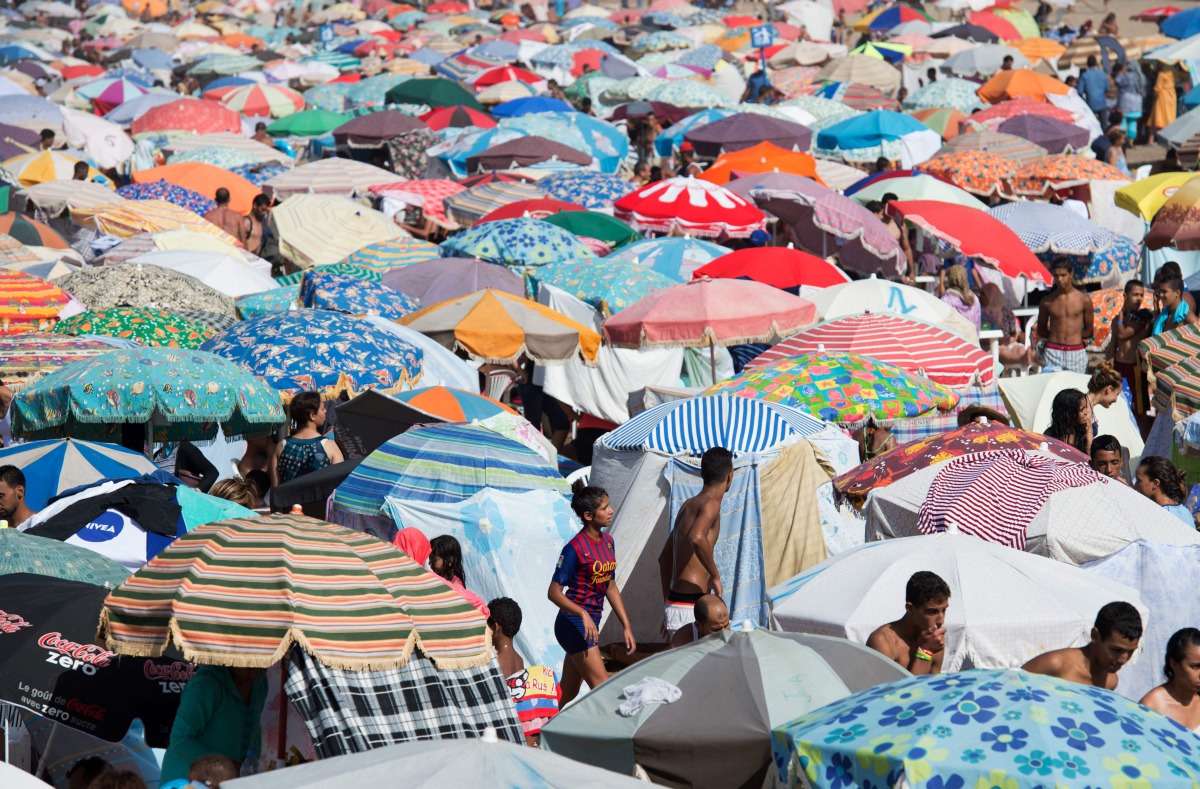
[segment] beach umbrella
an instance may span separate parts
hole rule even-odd
[[[490,110],[494,118],[513,118],[531,114],[558,112],[574,112],[574,108],[565,101],[549,97],[535,95],[534,89],[522,82],[515,85],[509,84],[507,93],[496,90],[507,86],[503,83],[495,86],[490,90],[480,94],[476,97],[479,102],[490,101],[497,105]]]
[[[800,124],[763,115],[739,113],[689,130],[684,133],[684,139],[694,144],[697,156],[714,157],[752,147],[763,142],[768,142],[787,151],[807,151],[812,144],[812,132]]]
[[[135,135],[151,132],[170,131],[180,131],[201,134],[220,132],[241,132],[241,120],[237,113],[215,102],[189,98],[180,98],[172,102],[152,107],[131,122],[130,131]]]
[[[899,72],[885,61],[878,58],[857,54],[834,60],[824,67],[819,76],[820,79],[832,82],[849,82],[876,88],[890,96],[894,96],[900,86],[901,78]]]
[[[753,368],[705,390],[705,394],[727,394],[784,403],[830,422],[847,426],[859,427],[869,423],[888,427],[896,421],[929,414],[937,410],[948,411],[957,404],[959,396],[948,388],[888,363],[862,355],[819,351],[787,357]]]
[[[1050,156],[1021,166],[1013,176],[1012,187],[1015,194],[1042,197],[1048,193],[1086,184],[1091,181],[1128,181],[1133,180],[1113,166],[1097,160],[1073,155]]]
[[[708,241],[686,237],[660,237],[637,242],[614,252],[605,258],[606,262],[634,262],[652,269],[677,282],[691,281],[693,271],[731,251],[727,248]]]
[[[204,96],[207,99],[214,100],[226,107],[246,117],[264,117],[280,118],[291,115],[304,109],[305,103],[304,97],[295,91],[284,86],[264,84],[225,87]]]
[[[237,311],[242,320],[246,320],[267,314],[285,311],[298,306],[299,288],[299,283],[291,285],[287,285],[259,293],[245,295],[236,300]]]
[[[1160,209],[1179,189],[1190,181],[1195,174],[1191,172],[1165,172],[1138,180],[1117,190],[1114,197],[1116,205],[1151,222]]]
[[[603,209],[611,209],[615,202],[635,190],[635,185],[616,175],[587,170],[577,170],[567,172],[550,174],[538,181],[538,188],[543,189],[552,197],[592,210]]]
[[[461,297],[428,306],[401,319],[400,323],[427,335],[447,348],[464,351],[473,358],[496,364],[508,364],[524,354],[535,361],[543,363],[568,360],[579,354],[585,363],[595,363],[601,337],[589,328],[543,305],[489,288]]]
[[[998,270],[1008,278],[1022,277],[1049,286],[1051,282],[1049,273],[1016,233],[1002,222],[978,210],[958,205],[933,201],[897,201],[889,204],[888,209],[894,216],[903,218],[963,254]],[[970,233],[962,232],[969,227]]]
[[[424,215],[440,227],[453,229],[454,225],[447,216],[445,209],[445,199],[463,191],[462,185],[448,179],[422,179],[399,181],[394,183],[374,185],[370,190],[382,198],[390,198],[401,201],[408,205],[418,205],[422,208]]]
[[[1065,52],[1066,48],[1063,44],[1048,38],[1034,37],[1010,42],[1006,45],[1018,51],[1031,61],[1042,59],[1049,60],[1055,60]]]
[[[11,387],[15,383],[36,375],[53,371],[66,364],[95,356],[113,349],[112,345],[96,339],[76,338],[41,332],[25,332],[18,334],[0,335],[0,380],[4,381]]]
[[[203,323],[179,316],[166,310],[128,307],[114,307],[106,309],[88,310],[60,322],[53,328],[56,333],[70,335],[97,335],[132,340],[144,345],[189,348],[195,348],[208,339],[215,335],[215,331]]]
[[[156,438],[168,440],[209,440],[215,435],[218,422],[226,436],[268,431],[285,421],[278,394],[227,360],[202,351],[171,348],[145,347],[111,352],[65,366],[23,389],[12,403],[13,433],[31,440],[64,436],[101,440],[119,435],[122,423],[153,424]]]
[[[37,149],[40,138],[39,132],[6,123],[0,125],[0,160],[7,160],[17,156],[33,152]]]
[[[1015,787],[1075,782],[1085,775],[1100,774],[1167,787],[1190,785],[1196,772],[1192,756],[1200,740],[1182,726],[1111,691],[1014,669],[982,669],[956,674],[913,677],[856,694],[776,729],[773,742],[781,781],[804,771],[815,788],[863,784],[885,774],[913,783],[936,782],[945,786],[1005,785]],[[946,736],[925,742],[906,733],[914,721]],[[1112,744],[1130,742],[1137,750],[1114,750]],[[856,755],[868,749],[872,758],[859,760]],[[845,733],[831,738],[833,729]]]
[[[3,169],[17,179],[21,186],[29,186],[57,180],[71,180],[75,164],[83,160],[54,151],[47,150],[17,156],[3,162]],[[102,175],[94,168],[89,165],[89,179]]]
[[[865,642],[879,623],[897,619],[907,580],[918,570],[931,571],[948,581],[952,603],[947,612],[943,674],[969,669],[1018,666],[1042,653],[1048,643],[1081,646],[1087,642],[1097,608],[1109,602],[1126,601],[1143,608],[1138,593],[1130,587],[1048,559],[951,531],[854,546],[769,591],[773,617],[785,631],[820,634]],[[1002,588],[1012,605],[998,607],[992,603],[995,588]],[[1036,623],[1016,612],[1037,611]]]
[[[948,330],[974,343],[978,338],[976,329],[948,304],[920,289],[890,281],[872,277],[810,292],[807,297],[816,305],[820,318],[826,321],[867,312],[891,314],[922,321]]]
[[[1013,58],[1012,68],[1018,70],[1029,69],[1032,65],[1030,59],[1019,49],[1009,45],[983,44],[950,56],[940,67],[951,74],[967,77],[980,77],[987,78],[1000,73],[1004,58],[1009,57]]]
[[[26,272],[0,269],[0,334],[16,334],[38,331],[46,331],[52,328],[65,308],[72,302],[70,294],[61,287]]]
[[[395,399],[423,412],[449,422],[471,422],[475,420],[485,420],[500,414],[519,416],[518,412],[500,402],[480,394],[450,387],[436,386],[395,394]]]
[[[3,681],[0,685],[0,700],[51,718],[59,725],[80,730],[106,742],[118,742],[126,735],[136,718],[142,721],[148,743],[165,747],[179,701],[182,684],[190,678],[196,667],[171,656],[153,659],[137,658],[122,659],[97,640],[95,627],[109,588],[100,585],[21,572],[0,576],[9,631],[0,651]],[[55,694],[62,694],[63,703],[55,702]]]
[[[720,155],[714,164],[700,174],[699,178],[720,185],[725,185],[733,178],[749,174],[768,172],[783,172],[808,177],[822,183],[817,171],[816,163],[812,156],[803,152],[783,149],[768,140],[756,145],[733,152]]]
[[[948,182],[969,193],[988,197],[1007,192],[1009,183],[1017,169],[1012,161],[1002,156],[984,151],[963,150],[942,153],[921,164],[922,171]]]
[[[653,293],[677,284],[672,280],[652,269],[629,262],[611,262],[606,260],[604,265],[598,266],[591,262],[561,261],[537,268],[528,275],[535,293],[541,284],[551,285],[577,298],[595,309],[603,318],[615,314]]]
[[[1200,387],[1195,383],[1200,372],[1200,360],[1193,358],[1187,358],[1159,372],[1155,378],[1156,386],[1153,399],[1156,408],[1167,410],[1178,423],[1200,410]]]
[[[858,203],[808,179],[787,189],[755,189],[751,194],[757,205],[791,226],[796,239],[805,250],[820,257],[829,257],[836,254],[843,268],[864,274],[881,273],[899,275],[905,268],[904,256],[896,239],[879,218]]]
[[[1138,351],[1142,364],[1155,374],[1190,358],[1200,357],[1200,326],[1184,324],[1178,327],[1144,339],[1139,343]]]
[[[436,576],[417,565],[410,557],[368,535],[304,516],[270,515],[264,517],[225,520],[203,525],[180,537],[108,596],[101,620],[101,635],[112,650],[142,655],[160,653],[172,642],[187,657],[207,664],[269,667],[280,660],[294,641],[300,639],[316,661],[345,669],[380,670],[405,665],[415,643],[436,664],[479,660],[487,648],[483,617]],[[230,573],[243,577],[239,594],[256,601],[251,608],[231,603],[219,578]],[[326,580],[330,561],[338,565],[341,582],[332,590]],[[247,560],[259,571],[246,575]],[[352,620],[344,617],[345,610],[356,611]]]
[[[467,295],[486,288],[491,288],[509,293],[515,296],[525,296],[525,289],[521,277],[505,267],[473,259],[457,258],[434,258],[383,273],[383,282],[391,288],[408,294],[424,303],[432,304]]]
[[[891,194],[902,200],[933,200],[953,203],[987,211],[987,205],[961,188],[942,179],[919,170],[911,171],[891,171],[878,178],[870,177],[863,179],[861,188],[854,188],[850,196],[857,202],[864,205],[873,201],[881,201],[885,195]]]
[[[268,133],[276,137],[309,137],[326,135],[346,123],[350,119],[347,115],[322,109],[307,109],[284,114],[267,127]]]
[[[15,528],[0,529],[0,576],[24,574],[111,588],[120,584],[129,573],[124,567],[103,555],[87,548],[25,533]],[[154,468],[143,456],[130,453],[144,464]],[[128,469],[120,469],[117,473],[123,472],[128,476],[140,476],[142,472],[130,475]],[[27,502],[29,487],[27,483]]]
[[[362,316],[375,314],[395,320],[420,308],[416,299],[382,284],[336,274],[318,269],[310,269],[304,272],[298,296],[300,305],[315,309],[339,312]]]
[[[887,314],[865,312],[833,319],[804,330],[761,354],[746,364],[744,369],[751,370],[792,356],[823,351],[869,356],[948,387],[959,389],[971,386],[987,386],[995,383],[993,358],[976,345],[949,331],[925,322]]]
[[[346,197],[322,194],[292,194],[270,212],[270,225],[279,240],[281,254],[301,268],[340,261],[366,245],[403,237],[404,231],[384,215]]]
[[[1159,249],[1170,246],[1180,250],[1200,249],[1200,180],[1191,179],[1178,188],[1163,204],[1154,216],[1150,230],[1145,239],[1146,246],[1150,249]]]
[[[75,95],[81,98],[89,100],[95,113],[101,115],[109,112],[124,103],[146,94],[149,90],[136,82],[122,77],[113,77],[97,79],[75,89]]]
[[[628,676],[601,684],[579,703],[562,712],[542,730],[543,748],[582,761],[626,774],[639,767],[655,780],[697,784],[712,780],[723,785],[755,786],[768,783],[773,765],[769,730],[780,725],[776,721],[812,710],[875,683],[904,675],[904,670],[862,646],[841,639],[772,632],[758,628],[737,626],[680,649],[663,651],[631,668]],[[642,678],[669,676],[685,695],[674,703],[649,706],[631,716],[620,713],[622,688]],[[721,721],[698,714],[699,708],[708,702],[720,704],[723,713]],[[783,692],[785,686],[797,689],[795,693]]]
[[[596,239],[613,249],[642,240],[642,236],[623,222],[609,215],[592,211],[564,210],[542,217],[543,221],[569,231],[579,237]]]
[[[382,147],[389,140],[407,133],[428,128],[422,121],[409,115],[393,110],[384,110],[353,118],[332,130],[336,144],[355,149]]]
[[[259,260],[252,265],[236,254],[228,254],[200,249],[192,250],[183,249],[173,250],[168,249],[147,252],[131,258],[126,264],[156,266],[169,269],[195,278],[205,285],[233,298],[248,294],[273,289],[277,284],[269,275],[269,268],[265,261]]]
[[[419,239],[408,237],[401,237],[396,239],[368,244],[347,256],[339,263],[349,266],[359,267],[380,276],[394,270],[437,257],[439,253],[437,245]],[[331,272],[352,277],[354,273]],[[321,271],[333,271],[327,267],[321,267]],[[379,281],[379,277],[371,277],[375,281]]]
[[[479,110],[459,105],[434,108],[419,117],[429,128],[440,131],[449,128],[459,128],[474,126],[486,129],[496,127],[496,121],[489,115]]]
[[[558,162],[582,166],[586,166],[592,163],[591,155],[575,148],[537,135],[520,136],[495,145],[468,157],[465,167],[467,173],[494,170],[513,169],[532,166],[546,162]]]
[[[644,98],[648,100],[669,104],[694,111],[706,109],[727,107],[732,103],[728,97],[713,86],[688,79],[689,80],[679,80],[662,85]]]
[[[670,126],[663,130],[655,140],[655,149],[662,156],[670,156],[674,150],[681,144],[687,131],[735,114],[733,110],[721,108],[711,108],[697,112]]]
[[[915,118],[897,112],[875,110],[830,125],[818,133],[815,144],[818,150],[827,151],[835,158],[857,161],[874,160],[882,156],[892,161],[901,161],[907,168],[923,162],[935,154],[941,145],[941,137]]]
[[[614,204],[615,215],[638,230],[668,233],[675,230],[698,236],[744,238],[765,226],[765,218],[762,212],[746,200],[712,183],[690,177],[677,177],[649,184],[631,193]]]
[[[363,197],[369,195],[371,185],[393,183],[398,179],[394,173],[364,162],[338,157],[333,157],[309,162],[269,179],[262,186],[263,193],[278,200],[285,200],[288,196],[339,195],[347,197]]]
[[[972,422],[951,431],[902,444],[858,466],[834,479],[834,491],[860,508],[872,490],[884,488],[921,470],[970,454],[1000,450],[1042,451],[1068,462],[1086,463],[1089,459],[1085,454],[1065,443],[1041,434],[993,422]]]
[[[443,203],[448,221],[461,226],[470,226],[492,212],[515,202],[546,198],[546,192],[539,187],[527,182],[510,179],[506,174],[488,173],[463,180],[459,183],[466,188],[444,199]]]
[[[1188,8],[1172,14],[1160,22],[1160,29],[1165,35],[1178,39],[1187,39],[1200,33],[1200,9]]]
[[[999,124],[996,131],[1025,138],[1045,149],[1051,154],[1061,154],[1084,149],[1089,145],[1090,133],[1082,127],[1044,116],[1033,114],[1013,117]]]
[[[237,241],[223,230],[199,216],[164,200],[126,201],[114,195],[114,200],[121,201],[99,206],[79,207],[72,212],[72,218],[76,223],[104,234],[121,238],[129,238],[141,234],[181,229],[212,237],[228,245],[235,245]]]
[[[723,256],[693,271],[693,279],[708,277],[715,279],[748,279],[794,293],[802,286],[817,288],[844,283],[850,281],[847,275],[830,262],[805,252],[791,248],[765,247],[739,250]]]
[[[1024,115],[1039,115],[1049,117],[1070,124],[1075,120],[1072,111],[1057,106],[1051,103],[1026,96],[1020,96],[996,103],[991,107],[974,113],[967,118],[967,122],[978,128],[995,131],[997,126],[1005,120]]]
[[[0,465],[14,465],[26,474],[26,502],[33,510],[42,510],[51,499],[71,489],[109,479],[134,479],[156,471],[156,467],[141,454],[115,444],[97,443],[66,438],[17,444],[0,450]],[[63,572],[71,565],[60,566],[48,561],[40,570],[36,564],[27,561],[21,568],[10,571],[49,573],[56,571]],[[110,574],[95,576],[57,574],[67,579],[101,584],[113,580]],[[70,556],[80,549],[55,541],[46,541],[50,544],[41,548],[52,553],[56,546],[62,547],[64,556]],[[35,551],[43,538],[31,539],[27,548]],[[16,554],[10,555],[0,548],[0,557],[13,561]],[[115,564],[106,559],[93,564],[104,567]],[[128,573],[117,565],[119,572],[117,582]],[[11,530],[0,530],[0,537],[18,532]],[[7,574],[6,565],[0,564],[0,574]],[[88,557],[102,558],[98,554],[86,553]]]
[[[386,99],[389,104],[400,104],[423,105],[433,108],[442,107],[463,107],[483,112],[483,108],[469,91],[456,83],[442,78],[424,78],[407,80],[395,86],[388,91]]]
[[[593,258],[594,254],[570,232],[538,220],[527,218],[514,218],[478,225],[448,239],[441,244],[442,256],[474,258],[502,265],[534,267],[561,260],[575,260]]]
[[[1110,231],[1101,227],[1063,207],[1039,202],[1021,202],[1005,204],[989,210],[989,214],[1014,231],[1026,246],[1035,253],[1050,255],[1089,256],[1098,251],[1105,249],[1115,242],[1115,235]]]
[[[216,201],[200,193],[165,180],[156,180],[142,183],[131,183],[118,188],[117,196],[129,200],[163,200],[202,216],[217,208]]]
[[[389,392],[408,388],[420,378],[423,352],[388,332],[382,331],[358,317],[316,309],[300,309],[264,315],[236,324],[202,345],[202,350],[228,360],[290,398],[303,391],[316,391],[328,398],[334,398],[344,392],[351,396],[365,389],[376,388]]]
[[[905,107],[915,109],[951,108],[963,113],[970,113],[983,107],[984,103],[978,97],[975,92],[977,84],[965,79],[950,77],[930,83],[914,92],[904,103]],[[953,130],[957,133],[958,129]]]

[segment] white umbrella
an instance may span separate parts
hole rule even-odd
[[[812,0],[792,0],[777,7],[786,15],[786,20],[789,24],[805,27],[811,38],[821,41],[831,41],[832,26],[834,19],[834,12],[831,3],[823,3]]]
[[[819,289],[802,288],[800,296],[815,303],[821,320],[830,320],[851,315],[857,315],[866,311],[893,314],[934,324],[973,342],[978,341],[978,335],[973,326],[951,306],[923,290],[872,276],[868,279],[855,281]]]
[[[62,127],[70,147],[82,149],[98,168],[118,168],[130,159],[134,152],[134,143],[119,125],[92,114],[64,106],[61,110],[63,118]]]
[[[1029,59],[1018,50],[1007,46],[995,44],[984,44],[950,56],[940,67],[948,73],[967,77],[980,76],[989,77],[999,71],[1005,57],[1013,57],[1013,69],[1030,68],[1032,64]]]
[[[171,250],[148,252],[131,258],[129,262],[162,267],[192,276],[216,290],[234,298],[274,289],[279,285],[269,276],[269,270],[263,271],[235,257],[205,250]]]
[[[946,618],[946,649],[943,671],[982,668],[1017,667],[1045,650],[1087,644],[1096,613],[1106,603],[1122,600],[1133,603],[1146,616],[1147,612],[1136,589],[1055,561],[954,532],[867,543],[839,554],[769,591],[773,618],[784,631],[837,636],[863,643],[876,628],[903,616],[906,581],[917,571],[932,571],[945,580],[952,591]]]
[[[1026,551],[1074,565],[1078,565],[1110,555],[1140,538],[1168,545],[1200,545],[1200,535],[1163,508],[1120,482],[1110,481],[1063,489],[1049,496],[1028,525],[1026,531]],[[867,520],[865,537],[866,541],[919,535],[918,514],[938,473],[942,471],[944,465],[938,464],[914,473],[870,494],[864,509]]]

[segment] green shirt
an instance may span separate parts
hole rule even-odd
[[[267,682],[265,672],[254,681],[249,706],[244,701],[234,685],[228,667],[200,666],[184,689],[161,770],[161,781],[165,783],[177,779],[186,779],[189,768],[193,762],[203,756],[214,753],[223,754],[239,764],[249,752],[261,754],[260,717],[266,700]]]

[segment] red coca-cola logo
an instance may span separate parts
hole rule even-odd
[[[144,664],[144,675],[148,680],[157,681],[188,682],[192,679],[197,667],[192,663],[177,661],[167,664],[163,664],[148,660]]]
[[[103,707],[97,704],[89,704],[78,698],[71,698],[65,705],[66,709],[77,714],[99,721],[103,720],[107,710]]]
[[[0,609],[0,633],[13,633],[22,628],[32,627],[32,625],[17,614],[10,614]]]
[[[44,634],[38,641],[39,646],[48,650],[56,651],[71,658],[96,667],[107,667],[116,653],[104,649],[96,644],[83,644],[67,640],[58,632]]]

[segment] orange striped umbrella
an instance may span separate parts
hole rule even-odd
[[[55,324],[61,311],[70,301],[70,297],[65,291],[41,278],[24,272],[0,269],[0,334],[14,334],[35,331],[48,331]]]
[[[162,200],[140,200],[77,209],[71,213],[80,223],[94,228],[104,233],[122,238],[130,238],[136,235],[176,229],[185,229],[216,237],[232,245],[241,246],[234,238],[213,224],[185,209]]]
[[[342,670],[382,670],[404,666],[415,645],[441,669],[478,667],[492,660],[484,616],[438,577],[392,546],[367,534],[299,515],[269,515],[264,517],[225,520],[203,525],[176,540],[107,597],[101,616],[100,635],[108,649],[127,655],[159,656],[171,641],[190,661],[206,664],[266,668],[279,661],[296,642],[325,665]]]

